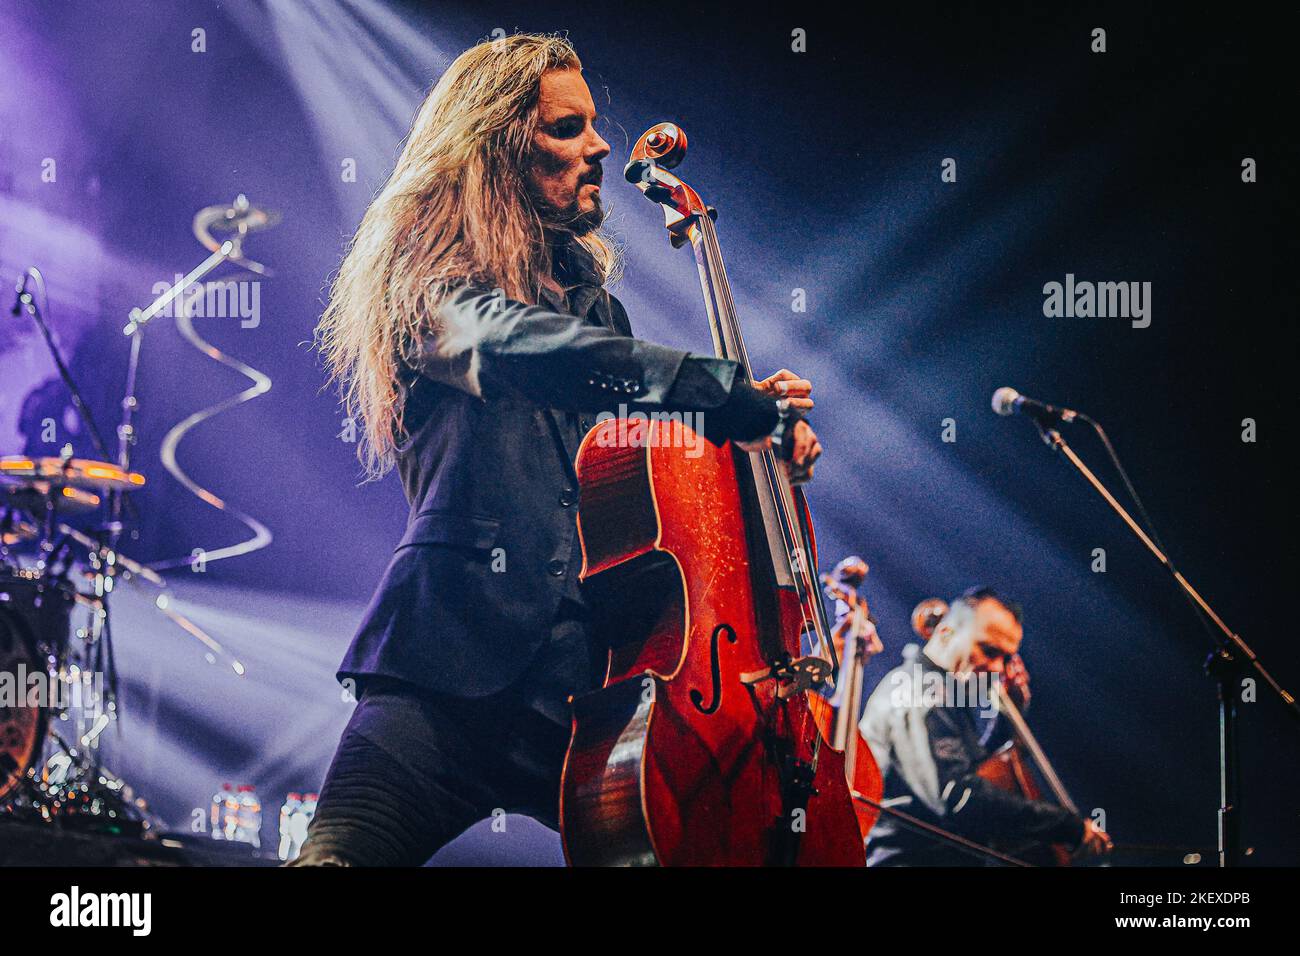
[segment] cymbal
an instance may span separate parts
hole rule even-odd
[[[212,242],[221,245],[210,235],[213,229],[224,232],[237,231],[243,233],[257,231],[274,226],[282,220],[280,212],[267,210],[252,205],[242,192],[232,204],[218,204],[202,208],[194,217],[193,230],[196,237],[215,252]]]
[[[220,204],[204,207],[195,215],[192,226],[193,234],[209,251],[218,252],[229,242],[226,259],[259,275],[270,276],[271,272],[263,264],[247,258],[243,253],[242,244],[248,234],[275,226],[282,218],[280,212],[267,210],[252,205],[242,192],[236,198],[233,204]],[[214,231],[222,233],[226,238],[215,237]]]
[[[85,459],[64,459],[56,457],[32,458],[11,455],[0,457],[0,483],[15,487],[34,487],[39,482],[48,482],[51,486],[91,491],[132,490],[142,487],[146,480],[143,475],[127,471],[111,463]]]
[[[38,517],[46,513],[47,503],[51,504],[56,513],[70,516],[92,512],[100,506],[102,499],[97,493],[69,486],[55,486],[49,481],[28,479],[25,484],[15,484],[0,477],[0,503],[10,508]]]

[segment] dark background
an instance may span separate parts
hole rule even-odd
[[[868,682],[897,662],[914,602],[984,582],[1026,605],[1025,657],[1033,676],[1032,724],[1082,809],[1100,808],[1118,841],[1213,846],[1217,799],[1215,690],[1199,671],[1211,641],[1153,559],[1025,422],[994,417],[988,399],[998,385],[1084,410],[1106,425],[1178,566],[1293,690],[1300,682],[1292,628],[1295,511],[1283,454],[1293,437],[1296,97],[1281,25],[1230,7],[1044,9],[1040,6],[819,11],[809,4],[723,8],[700,5],[118,3],[11,3],[0,15],[0,270],[8,277],[36,263],[50,282],[52,321],[105,431],[112,430],[125,367],[124,314],[206,255],[188,232],[194,211],[242,192],[285,217],[248,247],[278,273],[261,286],[261,325],[202,319],[201,332],[274,379],[272,392],[197,429],[181,447],[183,468],[275,532],[270,549],[171,578],[180,604],[250,665],[242,682],[203,662],[203,650],[133,597],[118,628],[128,708],[116,764],[176,827],[224,779],[255,783],[272,810],[285,790],[316,787],[349,708],[328,680],[406,519],[397,481],[365,484],[308,341],[344,243],[388,172],[420,95],[458,52],[495,30],[567,31],[580,53],[610,145],[605,195],[628,262],[618,293],[642,338],[708,351],[693,259],[668,247],[660,215],[617,176],[636,137],[654,121],[680,122],[692,141],[681,175],[721,210],[718,229],[757,373],[789,367],[814,380],[815,428],[827,449],[810,492],[824,566],[853,550],[873,566],[867,587],[887,647]],[[133,554],[156,561],[239,541],[245,529],[192,499],[157,463],[158,442],[175,421],[244,387],[247,381],[199,356],[162,321],[146,334],[138,468],[150,476]],[[1262,690],[1241,716],[1247,839],[1262,863],[1300,861],[1295,729]],[[0,323],[0,448],[54,454],[20,435],[19,408],[43,384],[54,415],[64,400],[31,324]],[[1151,327],[1115,318],[1044,318],[1042,286],[1072,273],[1080,280],[1152,282]],[[460,860],[553,861],[555,842],[524,825],[526,841],[463,845]],[[1093,436],[1077,428],[1067,437],[1117,494],[1121,487]],[[40,182],[41,159],[58,159],[58,182]],[[357,159],[358,182],[340,182],[341,158]],[[1092,28],[1107,30],[1107,53],[1090,53]],[[1241,182],[1242,158],[1258,161],[1258,183]],[[807,30],[807,53],[791,52],[792,29]],[[944,158],[957,160],[957,183],[939,180]],[[206,29],[207,52],[190,51],[193,28]],[[806,290],[807,312],[790,311],[792,289]],[[1106,549],[1106,573],[1091,572],[1094,548]],[[1244,418],[1257,422],[1258,441],[1241,441]],[[956,420],[956,442],[940,440],[946,418]]]

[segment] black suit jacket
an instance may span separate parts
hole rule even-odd
[[[383,675],[416,683],[434,691],[466,697],[486,696],[507,687],[521,675],[548,634],[562,597],[582,600],[577,578],[582,562],[576,534],[578,490],[574,461],[579,443],[601,411],[617,412],[620,402],[635,410],[722,412],[733,407],[738,365],[634,339],[624,307],[598,284],[584,250],[577,246],[560,258],[557,273],[568,285],[567,301],[549,293],[544,306],[506,300],[496,291],[465,285],[440,310],[442,334],[427,338],[405,386],[406,439],[398,448],[397,465],[410,507],[409,521],[339,671],[339,679]],[[752,414],[744,438],[755,437]]]

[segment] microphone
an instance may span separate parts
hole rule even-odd
[[[998,415],[1007,416],[1018,413],[1032,418],[1042,424],[1052,425],[1073,422],[1078,416],[1077,412],[1067,408],[1050,405],[1022,395],[1013,388],[1003,387],[996,390],[992,397],[992,408]]]

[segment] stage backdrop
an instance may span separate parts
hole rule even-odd
[[[179,830],[223,781],[256,784],[271,818],[285,792],[317,788],[351,707],[331,674],[403,527],[407,509],[395,479],[362,484],[350,433],[309,346],[332,271],[374,191],[383,183],[422,94],[461,49],[505,30],[567,31],[579,50],[613,154],[605,162],[610,224],[626,248],[626,276],[616,287],[641,338],[709,351],[693,260],[668,245],[660,214],[619,176],[632,141],[652,123],[671,119],[689,131],[692,152],[680,173],[719,208],[718,230],[757,373],[788,367],[814,380],[814,424],[827,451],[810,490],[823,566],[856,551],[872,565],[867,587],[886,647],[869,681],[898,661],[915,601],[989,583],[1024,602],[1034,725],[1071,791],[1121,841],[1212,846],[1217,795],[1214,688],[1200,673],[1210,640],[1161,571],[1107,508],[1042,445],[1027,421],[996,418],[988,399],[1000,385],[1087,411],[1107,426],[1179,567],[1294,688],[1300,677],[1289,627],[1294,508],[1276,509],[1294,406],[1282,387],[1295,355],[1291,176],[1295,85],[1271,75],[1265,28],[1198,13],[987,11],[868,12],[853,22],[809,8],[668,11],[615,5],[185,2],[17,1],[0,7],[0,277],[36,264],[48,280],[50,325],[110,442],[126,371],[125,315],[206,256],[189,229],[196,210],[244,195],[284,217],[247,247],[273,270],[239,314],[195,320],[213,344],[271,376],[271,391],[196,428],[179,447],[180,464],[197,480],[271,528],[274,544],[247,556],[168,573],[172,600],[246,664],[242,678],[155,610],[148,589],[120,593],[113,612],[125,717],[105,743],[110,762]],[[247,387],[247,379],[197,354],[164,316],[145,331],[135,466],[149,477],[125,551],[144,561],[166,561],[242,541],[247,529],[198,501],[160,467],[160,441],[174,423]],[[0,453],[93,453],[32,322],[6,314],[0,329]],[[1295,736],[1262,690],[1242,716],[1248,839],[1264,862],[1297,862]],[[479,828],[439,857],[446,861],[559,863],[558,838],[514,816],[502,835]],[[1049,283],[1134,282],[1141,295],[1121,317],[1053,314]],[[1075,445],[1115,491],[1121,487],[1095,439],[1076,428]]]

